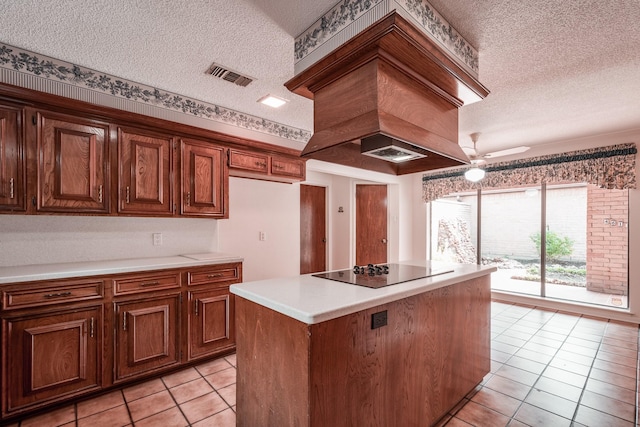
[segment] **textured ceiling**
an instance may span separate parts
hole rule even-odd
[[[73,0],[4,1],[0,3],[0,41],[5,43],[135,81],[303,129],[313,130],[313,106],[311,101],[288,92],[282,84],[293,76],[293,39],[335,4],[337,0]],[[583,0],[538,0],[534,2],[494,0],[429,0],[431,4],[480,52],[479,80],[492,92],[485,100],[461,108],[459,127],[460,145],[470,145],[469,133],[482,132],[477,146],[483,153],[523,145],[537,145],[640,128],[640,2],[636,0],[618,0],[614,2]],[[255,82],[244,88],[207,76],[203,73],[213,61],[256,78]],[[291,100],[289,104],[276,111],[255,101],[268,92]]]

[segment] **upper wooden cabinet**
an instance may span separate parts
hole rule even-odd
[[[269,156],[265,154],[240,151],[231,149],[229,152],[229,167],[239,171],[239,170],[243,170],[265,174],[268,174],[269,170]],[[236,170],[234,173],[238,173]]]
[[[276,157],[271,157],[271,167],[270,171],[271,175],[290,178],[296,180],[305,181],[305,161],[296,159],[292,159]]]
[[[37,210],[53,212],[88,212],[105,213],[109,212],[109,187],[108,124],[47,112],[37,112],[38,187]]]
[[[305,161],[298,157],[299,151],[182,124],[94,105],[0,83],[0,213],[106,215],[229,218],[229,175],[290,183],[305,180]]]
[[[181,143],[181,173],[182,171],[180,214],[191,216],[202,216],[224,218],[228,217],[228,169],[225,164],[225,149],[206,142],[183,139]]]
[[[274,156],[262,153],[230,149],[229,152],[229,175],[234,176],[259,179],[292,183],[306,180],[306,165],[304,159]]]
[[[173,163],[174,139],[169,136],[138,130],[118,128],[119,177],[118,212],[141,215],[170,216],[174,214],[173,193]]]
[[[22,115],[20,109],[5,105],[0,105],[0,211],[24,211],[25,207],[25,186],[22,128]]]

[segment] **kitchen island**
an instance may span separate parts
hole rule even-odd
[[[237,381],[237,426],[430,426],[440,419],[483,379],[490,369],[490,274],[496,268],[476,265],[448,264],[452,272],[375,289],[329,280],[307,275],[231,285],[231,291],[236,297]],[[409,262],[403,264],[430,266],[427,262]]]

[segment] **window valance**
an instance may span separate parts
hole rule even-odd
[[[452,193],[472,191],[478,188],[496,188],[526,185],[538,185],[544,183],[586,182],[606,189],[636,189],[636,144],[630,143],[544,156],[507,162],[493,163],[484,167],[487,176],[477,184],[464,179],[465,168],[443,172],[432,172],[423,175],[423,201],[429,202]]]

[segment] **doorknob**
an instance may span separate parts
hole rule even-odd
[[[326,238],[323,238],[322,241],[324,243],[326,243]]]
[[[381,240],[383,244],[386,244],[387,243],[387,239],[385,238],[384,238]]]

